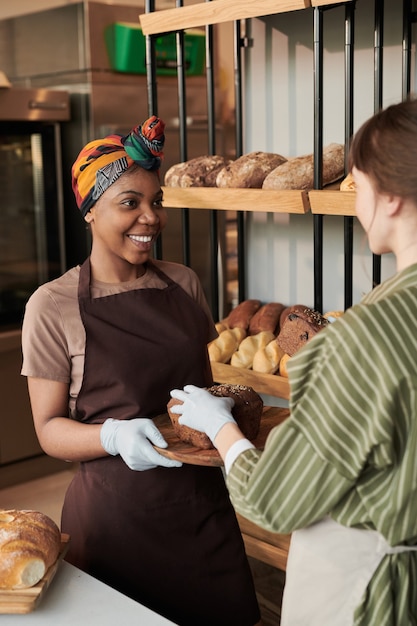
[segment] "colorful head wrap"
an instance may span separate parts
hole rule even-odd
[[[129,134],[125,136],[114,134],[88,143],[81,151],[72,168],[72,186],[78,207],[84,217],[102,194],[131,166],[135,163],[147,170],[159,170],[163,156],[165,122],[153,115],[141,125],[136,126]]]

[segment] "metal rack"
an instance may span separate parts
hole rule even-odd
[[[238,209],[237,214],[238,301],[246,299],[245,227],[247,211],[299,213],[312,212],[314,223],[314,307],[321,312],[323,297],[323,258],[326,243],[323,237],[323,223],[327,215],[342,215],[344,220],[344,297],[345,309],[352,305],[352,289],[354,193],[322,189],[323,117],[323,43],[326,23],[326,13],[336,7],[344,6],[345,39],[344,44],[345,70],[345,121],[346,173],[348,151],[353,131],[353,96],[355,12],[357,0],[332,1],[328,0],[260,0],[256,2],[236,0],[208,0],[199,4],[185,7],[182,0],[177,0],[176,8],[155,12],[155,0],[147,0],[144,15],[140,16],[141,26],[147,38],[147,71],[150,114],[158,114],[156,68],[153,39],[162,32],[177,32],[178,94],[180,109],[181,160],[187,160],[186,91],[186,78],[184,68],[184,29],[196,26],[204,26],[206,30],[206,66],[209,145],[210,154],[215,154],[215,71],[213,59],[213,25],[225,21],[234,21],[234,30],[235,154],[241,157],[243,148],[242,71],[242,52],[247,42],[241,34],[241,20],[266,15],[313,8],[314,92],[314,189],[308,192],[299,191],[277,192],[252,189],[204,189],[198,188],[182,189],[164,188],[165,206],[183,209],[183,228],[184,242],[188,240],[188,211],[195,208],[210,210],[211,220],[210,237],[213,263],[211,269],[213,280],[212,307],[215,318],[218,310],[217,242],[218,238],[217,211]],[[384,32],[384,0],[374,0],[374,112],[382,107]],[[402,0],[403,17],[402,94],[404,100],[410,93],[412,26],[417,18],[412,6],[413,0]],[[378,284],[381,279],[380,257],[373,255],[372,285]],[[184,245],[184,263],[190,264],[187,243]],[[162,247],[155,251],[158,259],[163,257]],[[262,204],[258,201],[262,193]]]

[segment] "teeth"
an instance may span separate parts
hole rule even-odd
[[[152,236],[145,236],[133,235],[129,235],[129,239],[130,238],[135,241],[143,243],[148,243],[152,241]]]

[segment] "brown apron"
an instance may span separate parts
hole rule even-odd
[[[67,492],[62,515],[62,531],[71,534],[70,548],[66,558],[71,563],[182,626],[253,626],[260,618],[251,574],[237,522],[220,469],[187,465],[177,468],[158,468],[140,472],[130,470],[118,455],[82,463]],[[86,343],[83,381],[76,405],[77,419],[86,423],[101,423],[108,417],[129,419],[140,416],[152,417],[165,412],[170,390],[189,384],[204,386],[212,383],[210,364],[207,357],[208,322],[203,310],[182,288],[152,264],[154,270],[168,286],[163,289],[140,289],[95,299],[90,298],[90,263],[88,259],[81,267],[78,292],[81,317],[86,331]]]

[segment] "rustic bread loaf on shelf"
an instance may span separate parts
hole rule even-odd
[[[263,402],[260,396],[256,393],[252,387],[244,385],[228,384],[219,384],[208,388],[208,391],[214,395],[222,397],[232,397],[235,403],[231,413],[245,437],[251,440],[255,439],[259,432],[263,409]],[[210,449],[214,447],[211,441],[206,434],[186,426],[179,424],[179,415],[171,412],[171,408],[176,404],[180,404],[182,402],[172,398],[167,405],[167,409],[174,431],[179,439],[198,448],[206,449]]]
[[[61,534],[55,522],[43,513],[31,510],[0,510],[0,589],[22,589],[31,587],[37,584],[56,561],[60,552],[61,542]]]
[[[262,188],[272,190],[306,190],[314,188],[314,154],[307,155],[291,158],[270,172],[265,178],[263,182]],[[342,144],[332,143],[323,147],[323,186],[327,185],[343,177],[345,164],[345,149]]]
[[[229,163],[229,164],[218,172],[216,180],[217,187],[222,188],[261,188],[265,177],[273,170],[287,160],[281,155],[273,153],[258,151],[254,151],[246,154]]]
[[[196,187],[215,187],[217,174],[222,169],[227,166],[230,160],[220,155],[203,155],[171,166],[166,173],[164,179],[164,186],[185,188]]]

